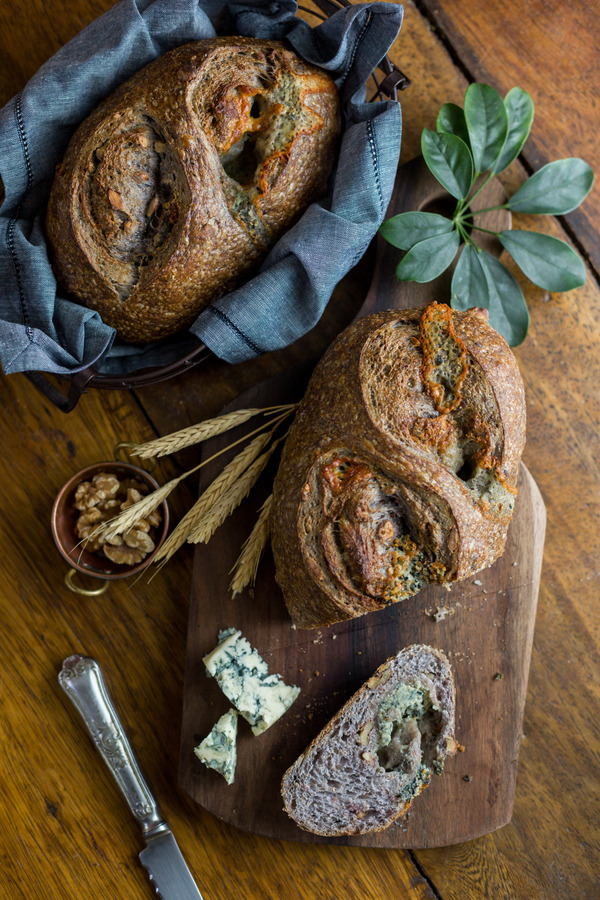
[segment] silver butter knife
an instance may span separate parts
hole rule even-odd
[[[162,900],[202,900],[202,896],[196,885],[167,823],[163,818],[139,767],[107,690],[101,668],[94,659],[73,654],[65,660],[59,675],[59,683],[80,713],[96,746],[110,770],[122,792],[132,813],[141,826],[146,845],[139,857],[149,874],[151,881]]]

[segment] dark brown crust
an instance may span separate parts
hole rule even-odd
[[[255,268],[284,230],[291,226],[310,202],[323,194],[333,163],[340,126],[339,102],[335,85],[326,73],[304,62],[280,42],[234,37],[189,43],[161,56],[122,85],[89,116],[77,130],[56,173],[48,208],[46,225],[51,261],[60,287],[72,298],[96,310],[121,338],[134,344],[157,339],[188,326],[211,300],[230,289]],[[247,131],[249,147],[261,147],[254,175],[235,173],[253,188],[245,200],[223,166],[238,165],[223,158]],[[281,97],[284,86],[294,115],[292,131],[286,124]]]
[[[439,413],[423,379],[423,345],[418,337],[424,310],[388,311],[361,318],[340,335],[317,366],[288,437],[275,481],[271,529],[277,579],[293,622],[303,628],[322,626],[380,609],[390,601],[368,595],[355,584],[352,590],[331,564],[327,540],[324,555],[322,534],[327,528],[325,509],[328,500],[319,475],[330,461],[343,455],[368,468],[391,495],[397,488],[416,544],[429,543],[440,568],[430,571],[427,581],[448,582],[463,579],[490,565],[503,551],[514,500],[519,463],[525,439],[525,406],[523,385],[515,358],[504,340],[476,312],[454,312],[439,304],[438,321],[450,314],[455,341],[468,365],[467,377],[458,379],[462,399],[452,414]],[[475,492],[465,477],[459,477],[447,459],[457,419],[448,420],[448,415],[461,417],[461,439],[473,446],[473,467],[491,479],[502,502],[496,506]],[[368,525],[361,529],[369,537]]]

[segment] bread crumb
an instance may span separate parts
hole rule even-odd
[[[432,617],[436,622],[444,620],[447,616],[455,614],[456,610],[455,608],[441,607],[437,607],[437,608]]]
[[[454,606],[439,606],[432,608],[422,610],[422,613],[435,620],[436,622],[444,620],[447,616],[455,614],[458,608],[463,605],[458,601]]]

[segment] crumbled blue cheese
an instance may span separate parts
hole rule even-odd
[[[286,685],[279,674],[269,674],[267,664],[237,629],[230,628],[219,633],[219,643],[213,651],[204,657],[204,663],[209,674],[215,677],[222,691],[239,712],[250,724],[255,735],[261,734],[282,716],[296,699],[300,692],[299,687]]]
[[[195,755],[208,767],[217,771],[223,776],[228,784],[232,784],[234,780],[237,757],[236,741],[237,735],[237,722],[238,716],[236,710],[232,709],[221,716],[210,732],[194,750]]]

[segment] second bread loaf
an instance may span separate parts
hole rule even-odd
[[[440,303],[426,308],[378,313],[354,322],[334,343],[316,368],[286,442],[274,485],[271,530],[277,580],[294,623],[301,627],[315,627],[358,616],[412,596],[426,583],[444,583],[463,579],[492,564],[503,551],[516,496],[519,463],[525,437],[525,406],[523,385],[514,354],[478,311],[457,312]]]

